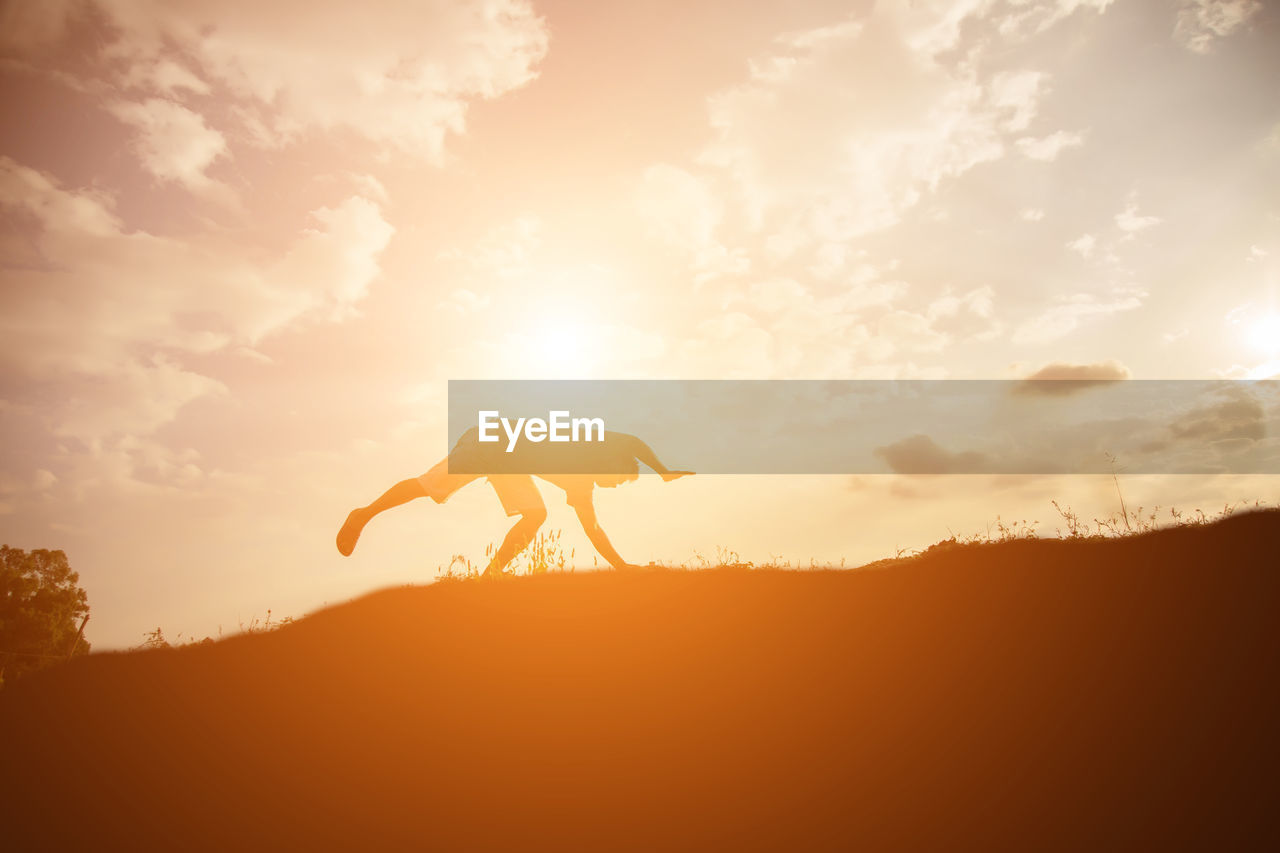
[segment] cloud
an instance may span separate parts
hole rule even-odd
[[[354,172],[346,174],[360,195],[382,204],[386,204],[389,200],[389,196],[385,186],[379,179],[372,175],[365,173]]]
[[[699,322],[691,335],[679,345],[676,363],[682,366],[682,375],[735,379],[753,379],[768,378],[784,375],[789,365],[781,363],[778,352],[779,346],[774,335],[751,316],[741,311],[724,311]],[[838,362],[831,375],[836,375],[842,363]],[[798,350],[790,354],[795,358]]]
[[[486,309],[492,304],[492,299],[487,295],[480,295],[466,288],[456,288],[438,305],[441,309],[462,316]]]
[[[712,242],[722,217],[722,204],[705,181],[680,168],[664,164],[655,164],[644,171],[636,195],[636,204],[641,216],[660,239],[691,249],[698,249]]]
[[[1116,459],[1133,473],[1186,473],[1216,471],[1270,473],[1280,469],[1280,440],[1275,438],[1275,389],[1222,382],[1126,383],[1127,370],[1112,361],[1091,365],[1051,365],[1032,376],[1050,381],[1026,381],[1012,387],[1020,399],[1005,407],[985,394],[1001,394],[1003,390],[979,385],[967,401],[962,390],[948,399],[947,417],[934,419],[933,436],[917,433],[873,449],[898,474],[999,474],[1105,473]],[[1078,394],[1081,390],[1117,382],[1122,383],[1107,395]],[[946,444],[963,446],[964,451],[947,450]]]
[[[1111,360],[1089,364],[1073,364],[1062,362],[1050,363],[1028,375],[1014,389],[1014,394],[1061,396],[1131,378],[1131,373],[1128,368],[1116,361]]]
[[[1212,404],[1196,407],[1182,415],[1170,425],[1170,431],[1175,438],[1200,444],[1244,439],[1250,442],[1259,441],[1267,436],[1267,415],[1260,401],[1247,390],[1237,386],[1226,386],[1219,393],[1221,401]]]
[[[993,289],[988,286],[975,289],[959,296],[947,292],[930,302],[924,313],[899,309],[891,311],[880,317],[876,325],[877,337],[869,342],[870,353],[882,359],[899,352],[920,353],[940,352],[956,340],[990,340],[1000,333],[1002,325],[995,317]]]
[[[1025,137],[1019,138],[1016,143],[1018,148],[1022,154],[1030,159],[1047,162],[1055,160],[1061,152],[1065,149],[1082,145],[1084,140],[1084,134],[1079,132],[1067,132],[1061,130],[1042,138]]]
[[[949,342],[948,336],[934,328],[928,316],[904,310],[894,310],[880,317],[876,325],[878,340],[878,355],[883,358],[897,351],[918,352],[940,352]]]
[[[885,364],[892,356],[939,352],[955,341],[991,339],[1003,328],[995,314],[994,289],[984,286],[961,293],[944,292],[916,311],[896,306],[908,289],[904,282],[872,278],[851,284],[828,284],[805,277],[779,276],[736,284],[724,293],[724,309],[716,316],[697,324],[676,351],[684,375],[725,377],[886,378],[945,375],[945,370],[917,368],[913,363]]]
[[[1157,225],[1162,221],[1159,217],[1139,215],[1136,200],[1131,199],[1124,210],[1115,216],[1116,226],[1128,234],[1133,234]]]
[[[729,251],[719,240],[716,233],[723,217],[723,204],[706,181],[683,169],[665,164],[656,164],[645,170],[637,189],[635,201],[637,210],[653,237],[688,253],[696,282],[720,275],[739,275],[747,272],[751,266],[743,251]]]
[[[1109,314],[1136,309],[1141,305],[1147,293],[1130,289],[1118,289],[1109,298],[1087,293],[1078,293],[1065,298],[1058,304],[1022,323],[1013,334],[1012,341],[1017,344],[1043,344],[1062,338],[1077,328],[1084,317]]]
[[[1202,54],[1212,51],[1217,41],[1230,35],[1243,26],[1262,8],[1261,0],[1184,0],[1179,9],[1174,30],[1174,39],[1189,50]]]
[[[1024,36],[1043,32],[1080,9],[1091,9],[1101,15],[1115,0],[1016,0],[1005,5],[1001,10],[1002,14],[997,17],[998,29],[1002,34],[1011,35],[1017,34]]]
[[[875,455],[884,460],[893,472],[899,474],[930,475],[976,473],[987,473],[992,463],[986,455],[973,451],[952,452],[943,448],[927,435],[917,434],[887,445],[878,447],[874,450]]]
[[[1087,233],[1066,244],[1067,248],[1076,252],[1086,259],[1092,256],[1094,250],[1096,245],[1096,238],[1092,235]]]
[[[206,175],[207,168],[217,159],[229,153],[226,141],[221,133],[208,127],[202,116],[178,103],[160,98],[151,98],[141,102],[118,101],[107,106],[114,116],[139,131],[137,148],[141,162],[150,173],[164,180],[175,181],[197,192],[214,190],[218,185]]]
[[[773,233],[794,232],[793,246],[844,241],[890,227],[944,181],[1002,156],[1010,135],[1025,130],[1035,116],[1045,77],[1036,71],[1014,69],[980,75],[975,62],[959,62],[947,52],[955,45],[961,23],[975,9],[961,4],[939,5],[879,2],[867,18],[811,31],[781,41],[775,53],[753,62],[749,82],[714,94],[708,103],[714,140],[701,155],[701,163],[722,169],[745,202],[753,226]]]
[[[53,435],[77,439],[90,448],[100,450],[109,438],[148,435],[173,420],[185,405],[202,397],[225,394],[228,390],[222,382],[183,368],[166,356],[158,354],[148,360],[132,360],[112,366],[108,372],[99,371],[95,374],[59,377],[57,381],[62,388],[75,391],[64,404],[51,409],[56,412],[56,421],[52,426]]]
[[[151,433],[193,399],[223,391],[223,384],[182,365],[185,357],[249,348],[266,336],[305,321],[331,321],[350,315],[379,271],[377,258],[394,233],[375,203],[357,196],[313,211],[310,222],[283,251],[265,262],[250,248],[233,248],[216,236],[186,241],[127,228],[114,212],[111,198],[95,191],[65,188],[48,176],[0,156],[0,204],[34,248],[32,262],[5,269],[7,286],[0,294],[0,353],[9,373],[23,376],[32,393],[50,401],[50,430],[95,445],[113,436]]]
[[[505,280],[517,280],[530,275],[535,255],[542,244],[542,222],[537,216],[522,216],[510,221],[497,225],[481,236],[474,244],[465,250],[451,249],[441,253],[442,258],[458,261],[482,275],[495,277]]]
[[[177,97],[184,92],[218,97],[222,120],[237,124],[237,139],[275,147],[312,132],[340,130],[385,147],[441,163],[447,136],[463,132],[469,100],[494,98],[532,81],[549,44],[547,27],[525,1],[375,0],[362,4],[354,18],[351,7],[338,3],[268,3],[245,0],[90,0],[6,5],[5,21],[17,28],[6,35],[5,46],[40,66],[42,51],[66,34],[68,20],[92,8],[81,20],[102,21],[98,52],[90,57],[84,73],[100,86],[141,88],[150,94]]]
[[[358,26],[352,26],[348,8],[340,4],[308,4],[294,8],[249,0],[228,3],[223,0],[135,0],[110,4],[105,10],[122,34],[109,52],[135,62],[151,60],[171,41],[249,109],[280,140],[311,130],[345,129],[370,140],[439,161],[447,133],[462,131],[468,98],[491,98],[530,82],[547,46],[547,29],[527,3],[510,0],[468,3],[383,0],[362,5]]]
[[[380,206],[375,202],[359,196],[351,196],[333,207],[320,207],[309,214],[318,226],[305,229],[280,262],[267,273],[274,293],[291,296],[276,301],[277,305],[293,304],[299,309],[293,315],[272,317],[268,323],[259,323],[250,338],[256,340],[312,310],[321,309],[329,311],[330,319],[342,319],[350,314],[367,293],[369,286],[379,272],[378,256],[390,241],[395,229],[383,218]]]
[[[993,164],[1015,153],[1048,161],[1085,138],[1085,131],[1057,131],[1037,125],[1052,81],[1036,51],[1016,43],[1040,30],[1032,25],[1006,36],[994,30],[995,16],[1016,4],[985,2],[941,3],[884,0],[833,24],[783,36],[750,62],[746,80],[711,94],[707,102],[711,138],[689,168],[658,164],[645,172],[636,200],[651,240],[677,249],[685,270],[704,283],[710,263],[697,260],[708,249],[720,253],[716,274],[734,278],[698,289],[707,304],[736,316],[721,322],[692,324],[680,351],[686,363],[706,363],[701,375],[751,375],[741,365],[753,365],[768,376],[898,374],[904,366],[884,364],[895,355],[927,354],[932,361],[958,341],[991,341],[1005,330],[994,309],[996,292],[1008,279],[1008,269],[975,260],[975,243],[1000,226],[974,222],[975,240],[963,240],[945,218],[971,190],[1001,173]],[[1104,10],[1109,3],[1030,2],[1014,10],[1033,13],[1045,28],[1079,10]],[[892,286],[893,293],[873,306],[847,304],[841,295]],[[1024,207],[1029,223],[1045,219],[1044,207]],[[928,247],[921,245],[921,223],[927,223]],[[1057,41],[1037,40],[1054,54]]]
[[[213,90],[210,85],[187,67],[166,57],[153,62],[139,62],[132,65],[125,71],[121,82],[126,87],[146,90],[159,93],[167,97],[179,98],[183,96],[184,91],[197,95],[211,95]]]

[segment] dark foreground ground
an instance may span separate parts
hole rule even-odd
[[[941,551],[893,568],[842,572],[727,571],[568,575],[387,590],[314,615],[278,631],[174,650],[95,655],[15,684],[0,697],[0,835],[5,849],[583,849],[901,848],[1132,849],[1267,847],[1280,833],[1280,512],[1236,516],[1220,524],[1105,542],[1022,541]]]

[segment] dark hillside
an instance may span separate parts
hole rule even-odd
[[[779,849],[992,846],[1023,849],[1268,846],[1280,800],[1280,515],[1272,510],[1117,541],[1022,541],[939,550],[893,568],[839,572],[726,571],[564,575],[386,590],[319,613],[274,632],[173,650],[95,655],[23,680],[1,694],[0,827],[8,849],[459,849]]]

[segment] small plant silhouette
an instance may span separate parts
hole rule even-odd
[[[529,575],[551,572],[574,572],[572,561],[576,554],[576,547],[566,551],[561,543],[562,531],[557,529],[549,532],[540,532],[511,563],[511,573]],[[454,581],[481,577],[480,562],[474,562],[464,554],[454,554],[446,567],[437,569],[437,580]],[[484,564],[489,562],[495,550],[494,545],[490,544],[486,546]]]
[[[562,530],[557,529],[548,533],[539,533],[516,560],[517,570],[523,566],[523,573],[528,575],[541,574],[553,571],[557,572],[574,571],[571,562],[577,551],[571,548],[566,555],[561,543]]]
[[[132,648],[136,650],[173,648],[216,642],[210,635],[200,639],[179,632],[171,642],[165,635],[160,626],[154,629],[143,633],[143,642]],[[257,634],[270,632],[291,624],[295,621],[294,617],[286,617],[282,619],[274,619],[271,609],[267,609],[265,617],[254,617],[246,624],[243,620],[239,620],[239,633],[248,634]],[[219,626],[218,637],[222,638],[223,632]]]

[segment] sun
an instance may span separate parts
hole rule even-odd
[[[1261,316],[1248,325],[1245,337],[1246,341],[1254,348],[1270,354],[1280,353],[1280,314],[1272,313]]]
[[[544,324],[537,331],[536,353],[543,366],[557,373],[572,373],[576,367],[582,367],[587,358],[586,336],[583,326],[570,322]]]
[[[590,378],[599,361],[599,343],[594,332],[594,325],[584,317],[558,311],[553,317],[545,315],[528,323],[523,335],[526,342],[524,367],[539,378],[564,379]]]

